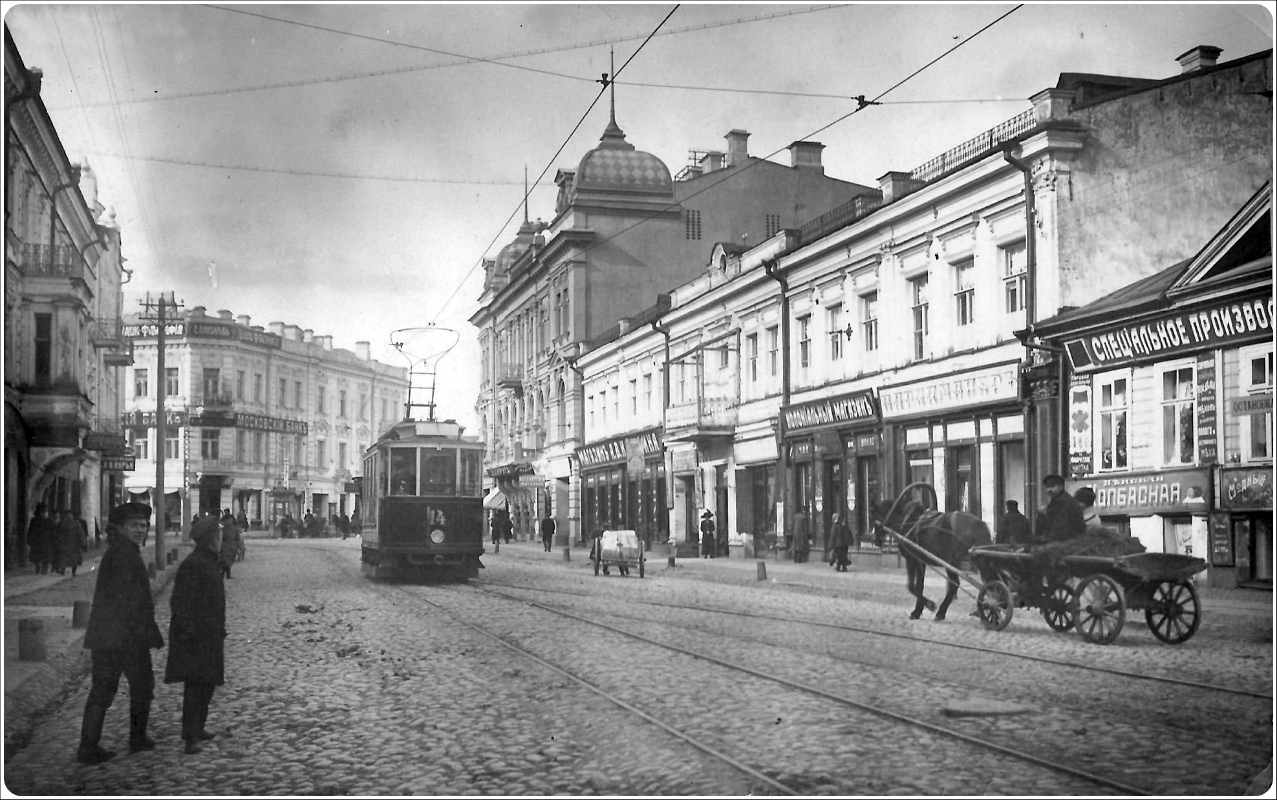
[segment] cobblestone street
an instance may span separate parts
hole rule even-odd
[[[473,586],[370,583],[358,573],[358,540],[257,540],[228,583],[227,683],[214,696],[208,728],[218,735],[199,755],[184,755],[178,735],[181,687],[159,684],[151,722],[156,751],[128,755],[125,685],[108,715],[103,745],[121,754],[101,767],[81,767],[73,760],[88,680],[80,675],[65,698],[38,721],[25,747],[5,763],[6,788],[21,795],[774,794],[771,779],[806,794],[1109,794],[1086,780],[799,692],[767,680],[777,675],[836,697],[875,705],[1161,794],[1239,794],[1266,765],[1272,749],[1272,619],[1205,605],[1198,637],[1178,648],[1157,642],[1134,614],[1119,642],[1103,647],[1050,631],[1038,616],[1024,612],[1003,632],[988,631],[967,615],[974,603],[960,595],[949,622],[909,622],[901,577],[893,573],[836,573],[822,565],[774,565],[772,578],[758,582],[753,562],[649,562],[646,578],[594,575],[588,561],[545,552],[535,542],[503,545]],[[1058,661],[1267,694],[1268,700],[1079,670]],[[994,710],[1000,700],[1022,712],[946,720],[943,709],[971,703]],[[590,624],[610,621],[631,634],[686,646],[698,656],[675,654]],[[167,630],[168,595],[157,598],[161,629]],[[859,632],[818,627],[821,621],[865,629]],[[1002,657],[952,646],[995,648]],[[165,649],[153,659],[162,676]],[[1167,749],[1168,739],[1192,745]]]

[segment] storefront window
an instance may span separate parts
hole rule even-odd
[[[1114,470],[1127,468],[1128,377],[1124,374],[1120,377],[1102,377],[1097,380],[1098,390],[1098,414],[1099,418],[1098,435],[1099,466],[1101,470]]]
[[[978,490],[975,485],[974,464],[974,446],[962,446],[949,448],[947,460],[950,466],[949,485],[947,489],[947,510],[965,512],[979,516]]]
[[[1242,353],[1243,392],[1248,395],[1265,394],[1269,397],[1268,408],[1272,406],[1274,354],[1271,350],[1253,349]],[[1271,411],[1259,413],[1249,413],[1242,417],[1242,424],[1245,446],[1244,456],[1246,460],[1263,460],[1273,458],[1273,415]]]
[[[1164,464],[1187,464],[1195,462],[1196,403],[1194,397],[1194,367],[1184,366],[1163,371],[1161,400],[1162,412],[1162,452]]]

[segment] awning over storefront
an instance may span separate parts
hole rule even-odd
[[[483,499],[483,508],[487,510],[493,510],[507,507],[509,503],[514,502],[531,494],[530,489],[508,486],[506,487],[493,487]]]

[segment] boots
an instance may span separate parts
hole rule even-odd
[[[100,747],[99,742],[108,708],[107,706],[88,703],[85,708],[83,718],[80,744],[77,753],[77,761],[82,764],[91,765],[100,764],[114,757],[115,753]]]
[[[130,753],[137,753],[154,749],[156,745],[154,741],[146,736],[146,731],[149,719],[150,709],[148,705],[144,708],[131,709],[130,744]]]

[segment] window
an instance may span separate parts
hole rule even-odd
[[[338,415],[343,418],[347,416],[347,390],[340,390],[339,393]]]
[[[240,462],[248,462],[248,436],[246,431],[240,430],[236,430],[236,460]]]
[[[718,350],[719,355],[718,364],[720,370],[728,369],[730,362],[730,348],[724,343]]]
[[[690,240],[701,240],[701,211],[688,209],[685,213],[685,239]]]
[[[219,396],[220,370],[213,368],[204,368],[203,373],[202,382],[204,399],[205,403],[215,402]]]
[[[278,402],[281,408],[288,408],[287,387],[288,382],[286,378],[280,378],[279,381]]]
[[[926,358],[928,354],[928,312],[929,308],[927,291],[928,285],[928,275],[925,274],[909,281],[911,288],[913,324],[914,360],[920,360]]]
[[[171,397],[180,394],[180,368],[165,368],[165,395]]]
[[[317,452],[316,467],[322,472],[326,472],[328,468],[328,462],[326,444],[325,440],[319,439],[316,443],[316,454]]]
[[[35,352],[34,377],[37,384],[44,385],[50,382],[52,375],[52,347],[53,343],[52,324],[52,314],[44,313],[38,313],[34,315],[35,329]]]
[[[343,470],[346,469],[347,461],[347,443],[341,442],[338,446],[338,468]]]
[[[201,458],[215,460],[220,459],[220,447],[221,431],[216,429],[203,429],[201,435]]]
[[[803,316],[798,319],[799,331],[799,366],[805,370],[810,364],[810,316]]]
[[[294,389],[293,408],[299,409],[303,409],[302,394],[302,385],[301,381],[294,381]]]
[[[253,459],[254,463],[266,463],[265,444],[265,434],[259,431],[253,433]]]
[[[595,395],[590,395],[588,405],[588,414],[590,427],[593,427],[595,423],[595,403],[596,399]]]
[[[305,455],[304,440],[303,436],[298,436],[294,439],[293,462],[293,466],[296,467],[304,466],[304,457]]]
[[[1190,464],[1196,461],[1195,444],[1196,415],[1194,367],[1185,366],[1163,370],[1161,374],[1162,464]]]
[[[599,395],[600,413],[600,422],[605,425],[607,422],[607,390],[605,389],[600,391]]]
[[[263,401],[263,376],[260,374],[254,374],[253,393],[253,402],[261,404]]]
[[[769,366],[769,375],[774,376],[778,375],[778,363],[779,347],[778,328],[772,327],[766,330],[767,339]]]
[[[175,427],[165,429],[165,459],[176,460],[181,457],[181,447],[180,430]]]
[[[765,224],[766,228],[765,238],[770,238],[776,235],[781,229],[781,215],[777,214],[765,214]]]
[[[317,412],[322,414],[326,413],[326,386],[320,384],[317,388]]]
[[[686,363],[680,363],[677,368],[678,372],[677,395],[677,399],[679,403],[687,402],[687,375],[688,367]]]
[[[149,460],[149,431],[142,429],[129,429],[129,444],[136,458],[142,460]]]
[[[842,359],[843,347],[843,332],[841,328],[842,303],[829,305],[828,312],[829,344],[830,348],[829,355],[831,361],[836,361]]]
[[[957,325],[962,326],[971,325],[974,321],[974,267],[973,260],[969,259],[955,265],[955,285],[956,315]]]
[[[1119,377],[1108,376],[1097,378],[1097,405],[1098,425],[1095,432],[1099,438],[1096,448],[1099,455],[1099,469],[1104,470],[1119,470],[1128,468],[1127,433],[1129,401],[1129,378],[1125,375]]]
[[[236,398],[241,401],[246,399],[245,392],[245,372],[241,370],[237,371],[236,380]]]
[[[1026,302],[1027,250],[1024,242],[1019,242],[1000,249],[1000,255],[1002,261],[1007,313],[1015,313],[1025,309]]]
[[[636,378],[629,381],[631,404],[631,414],[636,416],[638,411],[638,382]]]
[[[643,386],[645,401],[645,410],[651,410],[652,406],[652,375],[648,374],[643,376]]]
[[[864,347],[865,351],[876,351],[878,347],[878,327],[877,312],[878,292],[872,292],[861,296],[861,306]]]
[[[758,338],[757,334],[749,334],[746,338],[746,345],[748,372],[750,382],[757,382],[758,378]]]
[[[368,403],[369,400],[368,395],[361,392],[359,399],[359,414],[358,419],[361,421],[367,421]]]
[[[145,397],[149,394],[148,375],[148,370],[144,368],[134,368],[135,397]]]
[[[1262,394],[1267,396],[1268,403],[1259,402],[1255,405],[1266,406],[1267,410],[1249,410],[1242,416],[1243,456],[1247,461],[1273,459],[1273,417],[1271,400],[1274,382],[1274,353],[1270,350],[1252,349],[1241,351],[1242,390],[1245,395]]]
[[[620,421],[619,413],[620,397],[620,387],[618,386],[612,388],[613,404],[613,417],[615,423]]]

